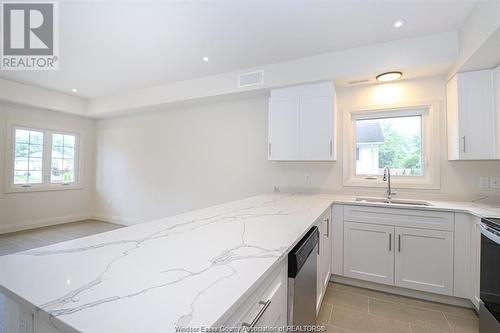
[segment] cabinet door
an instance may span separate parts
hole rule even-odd
[[[344,222],[344,276],[370,281],[386,284],[394,284],[394,227],[371,224]]]
[[[299,160],[299,96],[296,97],[291,97],[288,99],[276,99],[270,98],[269,102],[268,137],[269,135],[268,150],[268,160]]]
[[[319,226],[320,237],[319,252],[317,256],[317,291],[316,304],[317,312],[319,312],[322,300],[328,286],[330,278],[331,270],[330,266],[331,260],[332,250],[330,218],[331,213],[330,209],[322,218],[321,224]]]
[[[448,295],[452,295],[453,291],[453,232],[407,228],[395,227],[395,232],[396,236],[395,283],[398,286],[424,291]]]
[[[477,310],[479,310],[480,293],[480,261],[481,239],[481,234],[479,226],[480,218],[473,218],[473,223],[471,226],[471,249],[471,262],[470,269],[471,267],[470,276],[470,299],[472,303],[473,303]]]
[[[460,159],[490,159],[494,158],[494,144],[495,140],[493,132],[494,128],[493,81],[493,70],[483,70],[458,74],[458,107]]]
[[[332,96],[306,96],[301,96],[300,103],[300,160],[333,160],[333,103]]]

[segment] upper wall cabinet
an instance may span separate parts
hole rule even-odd
[[[336,156],[334,139],[335,117],[335,90],[332,82],[319,83],[272,90],[269,102],[268,159],[279,161],[296,161],[301,160],[316,161],[335,160]]]
[[[448,153],[448,160],[479,160],[500,158],[500,153],[497,153],[495,134],[496,128],[495,122],[500,116],[500,111],[497,105],[500,101],[495,101],[495,90],[499,89],[496,82],[498,75],[498,69],[458,73],[447,83],[447,107]]]

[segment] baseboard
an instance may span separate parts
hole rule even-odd
[[[93,213],[85,213],[83,214],[76,214],[44,219],[30,221],[18,223],[14,223],[5,225],[0,225],[0,234],[25,230],[30,229],[43,227],[67,223],[75,222],[79,221],[93,218]]]
[[[353,286],[362,288],[371,289],[379,291],[403,296],[413,298],[457,306],[474,309],[473,303],[469,300],[452,296],[442,295],[394,286],[387,285],[366,281],[346,277],[337,275],[331,275],[330,281]]]
[[[145,222],[144,220],[136,218],[130,218],[119,216],[100,214],[93,214],[93,219],[99,220],[105,222],[113,223],[122,225],[129,226]]]

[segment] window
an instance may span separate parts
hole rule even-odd
[[[14,173],[14,184],[38,184],[42,183],[43,163],[43,142],[44,134],[43,132],[20,129],[15,129],[15,150]]]
[[[422,105],[407,105],[383,107],[376,109],[349,110],[344,112],[344,128],[346,128],[346,136],[344,142],[343,181],[344,185],[351,186],[381,187],[386,186],[382,179],[385,166],[390,168],[393,182],[396,187],[405,188],[439,188],[439,171],[440,159],[439,126],[434,125],[439,123],[438,113],[435,111],[439,105],[438,101]]]
[[[406,116],[355,120],[356,154],[356,175],[382,175],[385,167],[391,168],[391,175],[398,176],[423,176],[422,163],[422,115],[415,116]]]
[[[75,135],[63,134],[52,134],[52,152],[51,175],[50,183],[72,183],[75,179],[74,169],[75,159]]]
[[[6,176],[7,192],[11,192],[37,190],[48,190],[79,187],[78,151],[80,134],[73,132],[68,132],[12,125],[12,135],[9,142],[12,158],[7,169]]]

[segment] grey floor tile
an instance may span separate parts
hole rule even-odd
[[[359,295],[352,293],[344,292],[339,290],[333,289],[327,289],[322,303],[330,304],[336,307],[346,308],[362,312],[368,313],[368,297],[363,295]]]
[[[475,318],[470,318],[448,314],[445,314],[446,318],[451,326],[455,333],[479,333],[479,320]]]
[[[406,304],[387,302],[374,299],[370,299],[369,310],[371,314],[389,319],[407,322],[430,328],[444,330],[449,330],[449,325],[443,313],[438,311],[425,310],[425,309],[418,307],[413,307]]]
[[[331,318],[329,324],[350,331],[361,333],[410,333],[410,326],[408,322],[398,321],[376,316],[362,312],[352,310],[345,308],[336,307],[334,306]]]

